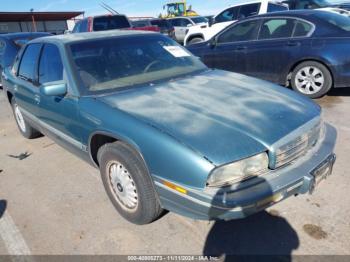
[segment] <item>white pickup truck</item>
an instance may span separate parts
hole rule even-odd
[[[262,14],[269,12],[283,11],[288,10],[288,5],[282,3],[278,1],[270,0],[247,0],[231,6],[223,10],[213,17],[209,27],[203,27],[196,25],[189,27],[189,28],[184,40],[184,46],[191,44],[209,40],[210,39],[219,32],[231,24],[240,19],[255,15]]]

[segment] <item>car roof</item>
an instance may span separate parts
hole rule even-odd
[[[31,43],[40,43],[47,42],[62,44],[66,44],[83,41],[103,39],[105,38],[118,37],[130,36],[141,35],[157,34],[158,33],[148,31],[128,30],[109,30],[105,31],[93,32],[81,33],[77,33],[62,35],[57,35],[43,38],[39,38],[31,41]]]
[[[233,7],[243,5],[255,3],[269,3],[282,4],[282,1],[276,0],[236,0],[234,3],[225,8],[226,9],[230,7]]]
[[[121,16],[126,17],[126,15],[122,14],[103,14],[101,15],[91,16],[84,18],[86,19],[93,18],[108,17],[112,17]]]
[[[10,40],[13,39],[23,38],[33,36],[51,36],[52,34],[45,32],[25,32],[21,33],[15,33],[1,34],[0,37],[10,39]]]
[[[253,16],[252,16],[248,18],[259,17],[267,17],[286,16],[293,17],[306,18],[312,16],[313,16],[318,13],[320,13],[329,12],[324,10],[306,9],[301,9],[299,10],[290,10],[274,12],[267,13]]]

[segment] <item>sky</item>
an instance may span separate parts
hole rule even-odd
[[[100,5],[101,2],[104,2],[112,7],[120,13],[130,16],[157,16],[163,11],[162,7],[168,1],[164,0],[13,0],[2,0],[1,3],[0,11],[28,11],[32,8],[36,11],[85,11],[85,15],[95,15],[107,13]],[[230,5],[238,0],[188,0],[187,3],[192,5],[192,9],[203,15],[208,15],[213,14]]]
[[[101,2],[104,2],[112,7],[120,13],[130,16],[157,16],[163,11],[162,6],[168,1],[164,0],[2,0],[0,11],[28,11],[33,8],[36,11],[85,11],[85,15],[97,15],[107,13],[100,5]],[[234,4],[238,2],[242,2],[242,0],[188,0],[187,3],[192,5],[192,9],[203,15],[213,15],[230,5]],[[341,2],[350,1],[350,0],[329,0],[329,2]]]

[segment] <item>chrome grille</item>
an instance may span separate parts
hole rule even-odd
[[[276,159],[274,167],[277,168],[287,164],[297,159],[301,156],[307,153],[310,149],[316,145],[320,138],[322,123],[318,122],[315,126],[313,126],[310,130],[278,148],[276,151],[275,159]]]

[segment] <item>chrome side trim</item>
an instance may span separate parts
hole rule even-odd
[[[38,124],[45,129],[46,129],[58,137],[62,139],[72,145],[85,152],[87,152],[87,146],[78,141],[74,139],[62,132],[51,126],[39,119],[37,117],[30,113],[26,110],[20,107],[21,112],[29,119],[34,122]]]

